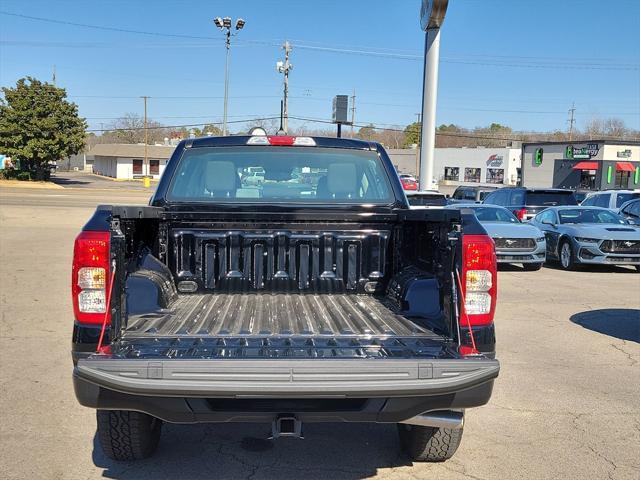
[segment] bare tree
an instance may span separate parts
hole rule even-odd
[[[126,143],[131,144],[144,143],[145,139],[145,126],[143,117],[134,113],[126,113],[123,117],[119,118],[110,125],[109,130],[105,131],[100,137],[100,143]],[[148,144],[160,143],[168,133],[167,129],[161,124],[149,118],[147,122],[148,140]]]

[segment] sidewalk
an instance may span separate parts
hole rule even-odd
[[[64,187],[56,184],[52,182],[40,182],[30,181],[8,180],[2,179],[0,182],[0,187],[20,188],[31,189],[64,189]]]

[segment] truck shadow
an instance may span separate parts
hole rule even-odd
[[[400,453],[395,425],[365,424],[304,424],[304,439],[281,438],[275,441],[266,440],[270,432],[268,426],[263,424],[228,424],[184,425],[164,424],[161,441],[156,454],[151,458],[136,462],[116,462],[103,455],[98,439],[94,435],[93,462],[98,467],[104,469],[102,476],[111,479],[134,480],[166,478],[195,480],[216,478],[231,479],[245,478],[258,479],[362,479],[376,475],[378,469],[413,465],[408,457]]]
[[[614,309],[609,309],[591,310],[575,314],[570,317],[571,321],[587,329],[606,335],[620,339],[640,343],[640,310],[636,309]]]

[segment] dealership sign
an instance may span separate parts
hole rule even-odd
[[[493,154],[488,158],[487,162],[487,166],[492,167],[498,167],[502,166],[503,162],[503,156],[495,154]]]
[[[594,143],[595,144],[589,144],[585,147],[575,147],[570,145],[566,147],[565,152],[565,158],[570,159],[589,159],[595,156],[599,153],[599,145]]]

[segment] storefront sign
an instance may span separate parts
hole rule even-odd
[[[629,149],[625,149],[627,150],[619,151],[617,153],[617,157],[620,158],[630,158],[632,155],[632,151]]]
[[[493,154],[488,158],[487,162],[487,166],[492,167],[498,167],[502,166],[503,162],[503,156],[495,154]]]
[[[565,158],[570,159],[589,159],[593,157],[598,155],[599,151],[599,144],[587,144],[587,147],[581,147],[567,146],[565,150]]]

